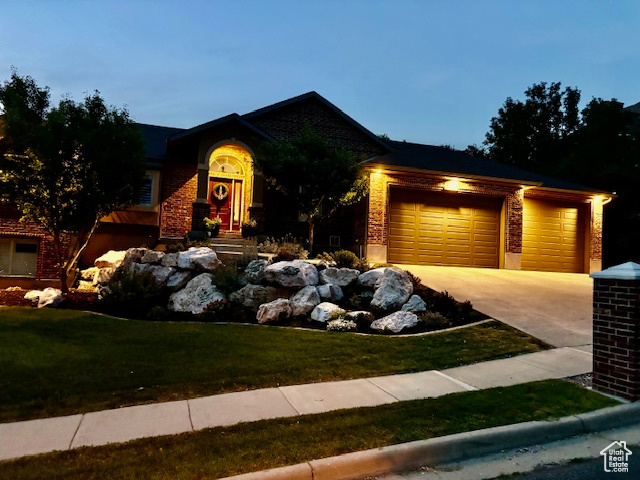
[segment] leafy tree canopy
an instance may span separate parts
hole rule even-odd
[[[317,133],[310,126],[305,126],[298,135],[290,141],[281,141],[266,143],[256,161],[257,166],[262,172],[268,184],[296,204],[301,213],[307,217],[310,245],[312,249],[314,226],[319,220],[331,216],[339,207],[356,203],[367,193],[368,179],[360,172],[358,158],[356,154],[346,149],[334,147],[328,140]]]
[[[138,129],[131,121],[127,111],[106,106],[98,92],[89,95],[79,104],[68,98],[62,99],[56,107],[50,107],[49,88],[40,88],[30,76],[21,77],[15,70],[10,79],[0,86],[0,101],[4,134],[0,139],[0,193],[5,200],[14,205],[22,212],[24,219],[37,222],[52,235],[59,259],[62,288],[67,290],[67,280],[72,283],[77,262],[102,217],[114,211],[131,205],[145,171],[145,157],[144,142]]]

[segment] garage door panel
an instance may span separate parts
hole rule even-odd
[[[402,218],[406,221],[403,226],[396,222],[390,223],[389,234],[389,261],[397,263],[415,263],[422,264],[491,267],[498,268],[501,199],[442,193],[430,193],[393,189],[391,195],[391,208],[395,213],[394,220]],[[415,204],[409,211],[417,213],[408,215],[399,206],[411,202]],[[406,240],[408,232],[417,240],[413,243]]]
[[[584,214],[583,204],[537,199],[525,198],[523,214],[523,237],[522,268],[526,270],[558,271],[565,272],[584,272]]]

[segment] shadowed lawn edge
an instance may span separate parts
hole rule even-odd
[[[16,480],[55,479],[124,479],[179,480],[210,479],[293,464],[350,452],[526,421],[551,419],[616,405],[617,401],[562,380],[548,380],[541,382],[446,395],[442,397],[367,408],[353,409],[293,418],[263,421],[211,429],[180,435],[137,440],[124,444],[79,449],[4,462],[0,462],[0,477]]]

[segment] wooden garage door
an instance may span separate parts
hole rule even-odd
[[[523,270],[555,271],[584,273],[584,204],[525,198],[523,214],[523,248],[521,265]]]
[[[499,229],[502,200],[497,198],[478,197],[461,194],[435,193],[427,193],[413,190],[392,189],[390,203],[388,259],[393,263],[405,263],[431,265],[442,265],[497,268],[499,264]]]

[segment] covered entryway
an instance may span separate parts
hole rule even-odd
[[[543,199],[525,198],[523,212],[522,269],[526,270],[577,273],[585,273],[585,254],[584,250],[585,238],[585,204]]]
[[[243,220],[248,219],[248,210],[251,201],[253,170],[251,156],[247,150],[240,146],[231,144],[225,144],[214,149],[211,153],[209,158],[208,201],[211,205],[211,216],[220,218],[222,222],[220,227],[222,231],[239,231]]]
[[[470,195],[392,188],[391,193],[389,215],[389,235],[388,262],[395,263],[429,265],[441,265],[499,268],[500,215],[503,200],[499,198]]]

